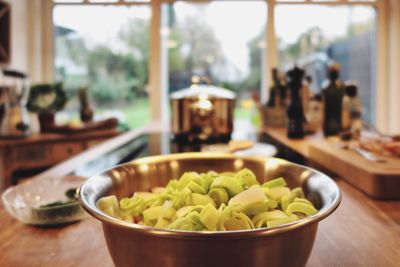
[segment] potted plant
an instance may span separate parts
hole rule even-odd
[[[67,97],[65,92],[63,89],[62,83],[55,83],[53,84],[39,84],[32,86],[30,92],[27,105],[28,110],[32,112],[38,113],[41,130],[45,131],[55,125],[55,112],[62,110],[67,102]]]

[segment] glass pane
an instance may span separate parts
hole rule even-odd
[[[108,6],[56,5],[53,14],[55,33],[55,66],[57,78],[62,81],[71,98],[65,112],[68,120],[78,120],[79,112],[78,90],[82,87],[88,87],[91,98],[95,105],[95,114],[99,117],[117,116],[121,123],[131,128],[146,124],[150,119],[149,103],[147,93],[148,76],[149,30],[151,11],[149,6]]]
[[[303,67],[312,78],[312,88],[315,93],[319,93],[326,78],[327,65],[334,61],[341,65],[341,80],[346,81],[351,80],[357,82],[363,109],[363,119],[369,122],[373,122],[374,107],[375,83],[375,8],[368,6],[332,6],[310,5],[279,5],[276,9],[276,31],[278,36],[280,64],[281,69],[286,69],[296,63]]]
[[[254,107],[251,96],[253,91],[259,92],[263,80],[262,59],[265,46],[264,41],[265,26],[267,18],[267,7],[265,1],[216,1],[207,3],[179,2],[169,5],[164,9],[168,19],[168,27],[163,29],[162,33],[167,39],[169,66],[168,76],[169,80],[169,91],[173,92],[191,85],[193,77],[198,76],[203,83],[208,83],[237,92],[237,108],[235,112],[235,119],[250,119],[254,114]]]

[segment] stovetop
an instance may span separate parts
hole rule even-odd
[[[140,135],[108,153],[100,156],[93,160],[79,166],[70,174],[73,175],[88,177],[117,165],[125,163],[141,157],[174,153],[187,152],[197,152],[201,151],[202,147],[206,145],[214,144],[217,142],[185,142],[174,139],[172,133],[151,133]],[[245,137],[249,139],[253,141],[271,143],[273,140],[262,134],[253,134]],[[288,153],[287,149],[278,146],[278,157],[285,158],[302,163],[302,159],[298,160],[297,155],[295,160],[292,159],[292,153]]]

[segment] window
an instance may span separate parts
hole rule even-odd
[[[332,60],[342,64],[341,80],[357,80],[362,103],[364,119],[373,123],[375,114],[375,76],[376,44],[375,29],[377,0],[329,0],[221,1],[117,0],[53,0],[55,6],[53,19],[55,27],[55,61],[57,78],[63,81],[72,97],[80,86],[89,86],[98,112],[119,114],[117,110],[123,110],[119,115],[132,128],[150,121],[148,93],[163,89],[169,93],[190,86],[193,76],[200,76],[206,82],[235,91],[238,97],[235,118],[250,119],[252,107],[251,92],[267,91],[266,79],[270,72],[263,66],[275,64],[284,70],[296,63],[302,66],[313,79],[313,90],[318,93],[325,78],[326,65]],[[163,56],[150,66],[162,66],[162,72],[152,71],[158,81],[149,78],[149,40],[162,40],[160,45],[167,53],[168,64],[164,65]],[[268,12],[276,20],[272,35],[277,37],[277,51],[273,47],[274,40],[266,40],[266,29]],[[153,94],[151,105],[160,107],[167,94]],[[162,22],[158,31],[150,31],[151,13]],[[71,102],[68,110],[72,113],[78,105]],[[153,81],[157,88],[149,88],[149,80]],[[153,119],[161,119],[157,110],[153,115]],[[278,63],[271,53],[279,53]],[[155,7],[162,4],[161,13]]]
[[[315,93],[319,93],[326,78],[327,65],[334,62],[341,64],[341,74],[340,79],[344,81],[353,81],[357,83],[363,108],[363,119],[369,122],[373,122],[374,110],[375,76],[375,9],[369,6],[342,6],[306,5],[281,5],[276,6],[276,31],[278,38],[278,43],[280,59],[280,68],[286,69],[297,63],[313,78],[312,88]]]
[[[235,119],[251,118],[251,93],[260,91],[264,71],[262,67],[262,56],[265,45],[264,37],[267,11],[266,3],[262,1],[225,1],[223,2],[198,3],[188,2],[177,2],[166,7],[164,15],[168,17],[168,27],[162,32],[169,37],[166,43],[168,47],[169,71],[168,70],[169,91],[173,92],[190,86],[193,77],[200,77],[204,83],[210,83],[236,92],[238,98]]]
[[[96,114],[101,117],[116,116],[121,122],[131,129],[145,124],[150,121],[149,104],[147,93],[148,88],[149,33],[151,10],[148,5],[131,5],[127,6],[119,5],[60,5],[55,6],[53,12],[55,56],[56,79],[62,81],[71,98],[64,114],[70,119],[77,119],[79,107],[77,99],[77,93],[80,88],[87,87],[91,98],[95,104]]]

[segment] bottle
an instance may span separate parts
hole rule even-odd
[[[307,132],[311,133],[315,133],[321,130],[322,126],[322,116],[323,118],[322,111],[322,99],[321,95],[317,94],[316,94],[309,99],[309,107],[308,111],[306,115],[307,121]]]
[[[357,94],[358,89],[356,83],[352,82],[347,82],[345,88],[345,95],[343,98],[343,116],[342,114],[343,122],[343,128],[351,132],[352,134],[357,135],[360,133],[362,127],[361,112],[361,102]]]
[[[289,81],[289,87],[291,91],[291,100],[289,105],[287,109],[288,123],[288,130],[287,134],[289,138],[295,139],[304,137],[304,124],[305,120],[302,103],[300,95],[300,90],[302,86],[302,82],[304,74],[304,71],[296,66],[286,74]]]
[[[311,91],[310,86],[312,82],[312,77],[308,75],[307,75],[303,81],[302,87],[300,93],[302,103],[303,107],[303,111],[305,115],[308,114],[309,106],[309,102],[312,95],[311,96]]]
[[[279,96],[278,93],[279,87],[278,72],[276,68],[273,68],[272,71],[272,79],[273,83],[270,88],[269,90],[270,92],[269,98],[267,104],[268,107],[275,107],[277,100]]]
[[[332,64],[328,69],[328,77],[329,81],[326,87],[322,91],[323,102],[324,110],[324,114],[323,131],[325,136],[338,135],[342,130],[342,108],[344,93],[344,89],[342,84],[339,78],[339,72],[340,66],[337,64]]]
[[[79,93],[80,111],[80,118],[82,122],[89,122],[93,120],[93,113],[94,113],[89,101],[88,90],[88,88],[87,87],[83,87],[79,89]]]
[[[270,94],[269,99],[266,105],[269,107],[285,107],[286,105],[287,93],[287,89],[285,85],[280,76],[281,76],[278,70],[279,69],[273,68],[272,71],[271,75],[273,83],[270,88]]]
[[[278,86],[279,98],[279,105],[282,107],[287,107],[289,101],[288,100],[289,97],[288,96],[287,90],[288,90],[285,79],[285,73],[283,72],[277,72],[277,78],[276,76]]]

